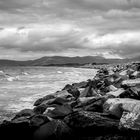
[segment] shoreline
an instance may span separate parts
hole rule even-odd
[[[5,120],[0,125],[0,131],[4,134],[5,132],[10,134],[12,138],[17,139],[23,138],[26,139],[41,140],[62,139],[79,139],[88,140],[89,138],[97,140],[104,139],[108,140],[113,139],[117,140],[122,139],[140,139],[140,119],[139,121],[140,113],[140,63],[131,63],[129,64],[105,65],[101,65],[97,67],[98,71],[95,77],[88,80],[77,83],[69,84],[65,86],[62,90],[57,92],[53,94],[47,95],[37,100],[34,104],[34,109],[25,109],[19,112],[9,121]],[[9,137],[5,135],[5,139]],[[20,134],[20,138],[19,138],[18,134]]]

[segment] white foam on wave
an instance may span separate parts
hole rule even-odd
[[[58,74],[62,74],[64,72],[60,71],[57,71]]]
[[[31,97],[24,97],[20,98],[20,101],[27,102],[32,102],[34,100],[33,96],[29,96]]]
[[[33,75],[29,77],[31,78],[45,78],[47,76],[43,74],[38,74],[40,75]]]
[[[0,74],[4,74],[4,71],[0,70]]]
[[[6,80],[12,82],[12,81],[16,81],[20,79],[19,76],[15,76],[15,77],[10,76],[6,78]]]
[[[29,75],[29,73],[27,72],[22,72],[21,75]]]

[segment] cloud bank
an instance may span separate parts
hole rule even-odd
[[[117,58],[134,57],[140,55],[140,0],[101,0],[103,1],[95,0],[29,0],[0,0],[0,59],[16,59],[20,60],[27,59],[33,59],[41,57],[45,55],[48,56],[58,55],[67,56],[76,56],[95,55],[99,55],[103,56],[107,58]]]

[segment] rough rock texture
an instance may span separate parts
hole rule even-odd
[[[43,125],[38,129],[35,131],[33,136],[34,140],[49,140],[47,139],[54,140],[60,140],[71,139],[71,132],[70,128],[62,121],[60,120],[56,120],[52,121]]]
[[[0,130],[1,138],[18,140],[24,139],[37,140],[63,140],[67,139],[74,140],[139,140],[140,138],[140,78],[139,80],[140,72],[140,63],[130,63],[132,64],[114,65],[97,65],[94,67],[98,69],[96,76],[92,79],[78,83],[69,84],[65,86],[62,90],[50,95],[46,95],[46,96],[39,99],[35,102],[33,110],[29,109],[25,109],[16,114],[10,121],[3,121],[0,125]]]
[[[44,101],[55,98],[55,96],[53,95],[48,95],[44,97],[37,100],[34,104],[34,106],[38,106],[39,105]]]
[[[72,109],[70,105],[66,104],[62,105],[56,105],[52,107],[54,108],[50,107],[52,108],[48,107],[44,113],[45,114],[50,117],[54,119],[61,119],[65,117],[67,115],[71,113],[72,113]]]
[[[75,112],[66,117],[64,120],[68,126],[72,128],[74,130],[78,137],[81,136],[97,136],[112,133],[118,133],[119,131],[118,127],[119,125],[119,120],[114,119],[112,118],[107,114],[94,112],[84,111],[77,111],[79,112]]]

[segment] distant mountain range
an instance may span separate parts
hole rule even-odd
[[[117,63],[123,63],[133,61],[139,61],[140,59],[140,57],[135,58],[131,59],[107,59],[103,57],[97,56],[93,56],[77,57],[72,57],[56,56],[49,57],[45,56],[47,57],[43,57],[39,59],[33,60],[23,61],[7,60],[0,60],[0,66],[78,66],[90,63],[95,64],[100,64]]]

